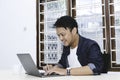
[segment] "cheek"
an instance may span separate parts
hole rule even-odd
[[[66,35],[65,38],[69,44],[70,40],[71,42],[71,35]]]

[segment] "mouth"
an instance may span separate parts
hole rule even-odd
[[[62,44],[65,45],[66,41],[62,41]]]
[[[62,40],[61,39],[61,44],[64,44],[66,42]]]

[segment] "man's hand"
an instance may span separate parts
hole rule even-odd
[[[47,71],[46,72],[54,67],[51,65],[47,65],[43,67],[43,70]]]
[[[57,66],[48,65],[42,68],[46,71],[45,75],[51,75],[49,74],[55,73],[61,75],[67,75],[67,73],[66,69],[61,68]]]

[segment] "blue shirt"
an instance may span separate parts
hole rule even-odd
[[[103,64],[102,55],[99,45],[97,44],[98,43],[90,39],[84,38],[86,37],[79,36],[79,42],[76,54],[77,54],[78,61],[79,61],[82,66],[87,66],[88,65],[90,67],[94,74],[100,74],[102,72]],[[58,63],[59,63],[60,66],[64,68],[70,67],[69,66],[68,62],[67,57],[70,53],[70,46],[64,46],[63,48],[63,52],[61,58]]]

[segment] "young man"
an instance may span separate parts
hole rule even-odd
[[[96,75],[101,73],[102,71],[103,64],[102,57],[102,53],[101,53],[99,45],[94,41],[83,37],[80,34],[79,36],[78,30],[78,26],[76,20],[75,21],[72,17],[68,16],[63,16],[61,17],[56,21],[54,25],[56,29],[56,32],[59,38],[62,42],[64,44],[63,49],[63,53],[60,60],[59,59],[58,65],[52,66],[53,65],[48,65],[42,68],[46,71],[46,74],[50,74],[54,72],[61,75],[90,75],[94,74]]]

